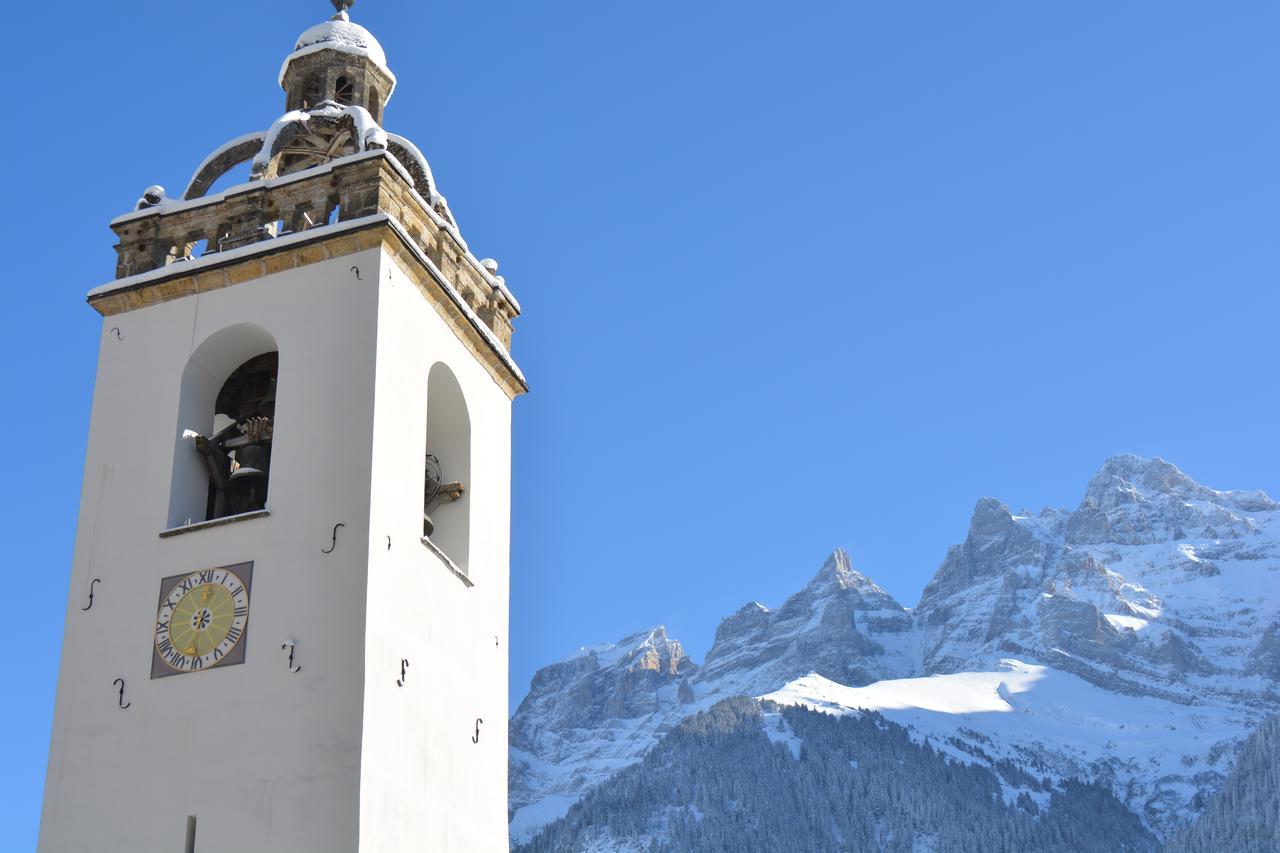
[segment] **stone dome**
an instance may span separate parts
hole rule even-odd
[[[282,86],[290,64],[297,58],[328,49],[366,58],[389,76],[394,83],[394,76],[389,69],[385,52],[375,37],[365,28],[351,21],[344,10],[331,19],[306,30],[298,38],[293,52],[285,61],[279,74]]]

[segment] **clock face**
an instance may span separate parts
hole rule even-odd
[[[252,562],[164,578],[161,585],[161,596],[154,632],[152,678],[199,671],[243,662],[245,640],[248,624]]]

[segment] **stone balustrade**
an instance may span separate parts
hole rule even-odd
[[[415,189],[409,172],[390,154],[380,149],[337,160],[326,166],[234,187],[216,195],[185,201],[169,201],[119,217],[110,225],[118,237],[116,278],[121,279],[188,262],[198,257],[273,240],[283,235],[382,213],[394,218],[480,319],[509,350],[518,306],[501,280],[483,269],[466,247],[443,206],[433,211]]]

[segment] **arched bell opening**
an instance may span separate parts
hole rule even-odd
[[[354,119],[349,115],[334,117],[316,115],[305,121],[291,121],[276,135],[266,160],[254,164],[262,167],[257,177],[268,179],[326,164],[332,160],[359,152],[359,137]]]
[[[355,93],[356,89],[352,79],[348,76],[344,75],[338,77],[335,83],[335,99],[338,103],[346,106],[350,106],[356,103]]]
[[[428,379],[427,424],[424,475],[423,535],[449,558],[463,574],[468,573],[471,469],[471,427],[465,399],[453,372],[442,362],[431,367]]]
[[[274,339],[264,328],[251,324],[239,324],[216,333],[204,342],[191,357],[183,374],[169,514],[169,528],[265,509],[267,500],[275,426],[275,408],[279,358]]]
[[[298,108],[305,110],[312,109],[325,100],[325,86],[323,78],[316,73],[308,77],[304,84],[300,101]]]
[[[202,441],[199,436],[194,441],[209,471],[206,519],[213,519],[266,508],[272,443],[278,370],[278,352],[269,352],[249,359],[232,372],[219,392],[214,409],[214,434]]]

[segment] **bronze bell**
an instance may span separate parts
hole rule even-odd
[[[232,481],[247,477],[266,478],[268,463],[266,449],[259,445],[247,445],[236,452],[236,460],[239,466],[232,473],[230,477]]]
[[[238,466],[231,474],[228,483],[227,494],[233,514],[265,509],[268,483],[268,457],[266,449],[260,445],[248,445],[239,449],[236,454]]]

